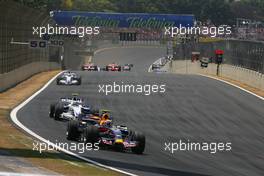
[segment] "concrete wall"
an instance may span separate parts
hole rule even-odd
[[[231,40],[221,40],[223,41],[211,42],[205,42],[195,43],[191,42],[183,44],[178,44],[173,47],[174,59],[178,60],[179,59],[183,58],[187,59],[191,59],[192,52],[200,52],[200,58],[205,57],[209,58],[212,57],[215,61],[215,56],[214,52],[216,49],[220,49],[224,50],[224,63],[227,64],[245,68],[259,72],[264,74],[264,41],[253,41]]]
[[[14,86],[20,82],[27,79],[33,75],[40,72],[45,71],[52,70],[60,68],[60,66],[55,62],[34,62],[29,64],[28,64],[18,68],[12,71],[6,73],[0,74],[0,92],[4,91],[5,90]]]
[[[251,70],[226,64],[224,64],[220,66],[220,76],[228,78],[239,81],[242,83],[246,84],[259,89],[264,90],[264,74]],[[172,61],[167,63],[164,67],[163,69],[164,69],[171,73],[186,74],[199,74],[212,75],[216,75],[216,73],[217,65],[213,63],[209,64],[207,68],[201,68],[200,66],[200,62],[194,62],[194,63],[189,60],[175,60],[177,61]]]

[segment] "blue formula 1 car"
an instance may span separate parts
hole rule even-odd
[[[85,117],[69,121],[67,128],[67,139],[80,142],[90,143],[95,144],[93,143],[98,143],[101,149],[114,149],[118,151],[131,151],[137,154],[142,154],[145,149],[145,140],[146,142],[145,136],[141,133],[128,130],[127,126],[119,125],[116,126],[112,125],[112,120],[105,119],[104,114],[98,116],[91,114]],[[100,123],[104,121],[106,123]]]

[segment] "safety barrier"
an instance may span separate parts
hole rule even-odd
[[[191,54],[193,51],[200,52],[200,57],[209,57],[207,58],[214,57],[214,49],[220,49],[224,50],[224,63],[227,64],[248,69],[253,70],[257,72],[264,73],[264,42],[256,41],[229,40],[224,40],[222,41],[213,42],[195,43],[191,43],[181,44],[174,47],[174,59],[191,59]]]
[[[45,71],[57,69],[58,68],[58,64],[54,62],[32,62],[32,63],[22,66],[16,69],[6,73],[2,74],[0,74],[0,92],[4,91],[9,88],[26,79],[37,73]]]
[[[240,67],[227,64],[222,64],[220,67],[219,77],[220,76],[234,80],[238,81],[245,84],[252,86],[259,89],[264,90],[264,74],[248,69]],[[166,64],[164,68],[165,69],[169,72],[173,73],[184,74],[199,74],[212,75],[216,75],[217,65],[213,63],[209,64],[207,68],[202,68],[199,61],[197,62],[192,62],[189,60],[175,60]]]

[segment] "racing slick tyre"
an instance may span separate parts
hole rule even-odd
[[[56,104],[54,103],[53,102],[50,106],[49,117],[52,118],[54,117],[55,112],[55,108]]]
[[[99,112],[99,108],[92,108],[91,110],[91,114],[98,116],[100,115]]]
[[[64,104],[60,103],[55,106],[54,117],[55,120],[59,120],[60,118],[60,116],[63,112],[63,105]]]
[[[120,65],[118,68],[119,73],[120,72],[122,71],[122,67]]]
[[[81,77],[78,77],[77,80],[78,81],[77,85],[81,85]]]
[[[71,120],[70,122],[69,120],[67,127],[67,131],[66,136],[67,134],[67,140],[71,140],[76,141],[79,139],[80,134],[78,130],[79,124],[80,123],[76,120]]]
[[[114,149],[119,152],[124,152],[125,148],[123,144],[115,144]]]
[[[99,131],[97,127],[93,126],[87,126],[84,131],[84,136],[86,140],[86,141],[84,142],[93,144],[97,142],[98,142],[99,135]]]
[[[143,134],[136,132],[133,134],[132,140],[135,141],[136,141],[137,145],[135,147],[131,148],[132,152],[138,154],[142,154],[144,152],[145,146],[145,136]]]
[[[105,71],[109,71],[108,66],[106,66],[105,69]]]
[[[60,80],[62,79],[57,78],[56,81],[57,85],[60,85]]]

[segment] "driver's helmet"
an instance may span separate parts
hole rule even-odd
[[[79,103],[77,102],[72,102],[71,105],[74,106],[79,106]]]
[[[102,120],[108,120],[109,118],[109,114],[108,113],[104,113],[102,116]]]
[[[110,119],[106,120],[102,120],[100,123],[101,126],[109,128],[112,126],[112,120],[108,120]]]

